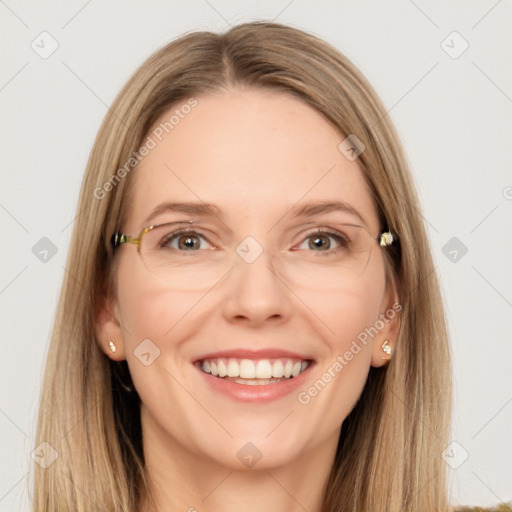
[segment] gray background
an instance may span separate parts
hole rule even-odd
[[[108,105],[137,66],[153,51],[184,32],[198,29],[223,30],[233,24],[256,19],[272,19],[302,28],[323,38],[341,50],[362,70],[381,96],[402,137],[417,184],[446,303],[452,341],[456,387],[453,441],[443,455],[448,464],[453,502],[488,505],[512,499],[512,388],[511,365],[512,283],[510,265],[512,249],[511,96],[511,1],[476,1],[306,2],[298,0],[240,2],[221,0],[123,2],[99,1],[47,2],[0,0],[2,69],[0,80],[1,162],[0,217],[2,233],[0,292],[2,324],[0,383],[0,511],[28,511],[28,475],[42,369],[65,263],[79,188],[89,151]]]

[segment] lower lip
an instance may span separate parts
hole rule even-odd
[[[240,384],[221,378],[215,377],[202,371],[199,367],[195,366],[208,384],[217,391],[229,397],[241,402],[260,403],[266,403],[283,398],[299,388],[304,382],[310,370],[314,363],[309,363],[308,367],[296,377],[287,379],[283,377],[282,381],[275,383],[263,385],[254,385]]]

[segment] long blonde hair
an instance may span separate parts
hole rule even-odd
[[[130,378],[124,365],[112,362],[99,348],[94,331],[97,308],[114,276],[113,259],[109,238],[124,218],[131,173],[118,172],[140,147],[156,119],[171,106],[209,92],[233,86],[268,88],[293,94],[314,108],[338,129],[341,141],[352,133],[367,147],[358,158],[383,226],[399,234],[399,244],[385,254],[387,275],[396,283],[402,309],[396,351],[388,368],[372,368],[360,400],[343,424],[334,465],[325,489],[322,512],[360,511],[440,511],[449,510],[441,450],[447,445],[451,391],[449,348],[440,291],[417,198],[403,151],[386,111],[368,82],[349,60],[331,46],[313,36],[293,28],[269,22],[255,22],[236,26],[224,34],[205,32],[188,33],[155,53],[139,68],[118,95],[103,122],[91,152],[83,182],[65,276],[48,355],[40,407],[36,446],[46,441],[59,456],[47,469],[35,464],[34,511],[41,512],[100,510],[134,512],[148,491],[143,458],[138,395],[126,392],[120,382]]]

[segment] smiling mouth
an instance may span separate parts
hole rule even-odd
[[[249,359],[223,358],[213,358],[199,361],[196,363],[199,369],[205,373],[217,378],[230,381],[235,383],[247,385],[265,385],[277,383],[290,380],[298,376],[302,373],[312,364],[312,360],[306,360],[290,358],[278,358],[253,360]]]

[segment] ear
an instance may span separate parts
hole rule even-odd
[[[380,306],[380,313],[374,324],[378,332],[373,338],[371,366],[380,367],[388,364],[393,355],[400,326],[400,314],[402,308],[394,281],[390,279]],[[386,346],[390,347],[391,351],[389,355],[385,350]]]
[[[95,328],[96,340],[103,352],[111,359],[115,361],[126,360],[122,329],[118,319],[118,314],[116,302],[109,293],[108,295],[102,295],[99,299],[96,311]]]

